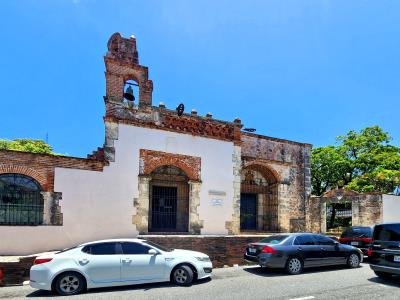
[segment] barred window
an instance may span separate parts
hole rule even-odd
[[[39,225],[43,223],[43,209],[44,207],[40,184],[33,178],[20,174],[8,173],[10,174],[0,174],[0,225]]]

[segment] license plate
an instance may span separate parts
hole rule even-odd
[[[353,246],[358,246],[359,244],[360,243],[356,241],[352,241],[351,244]]]
[[[394,258],[394,262],[400,262],[400,256],[399,255],[395,255]]]
[[[249,248],[249,253],[256,253],[256,249],[254,248]]]

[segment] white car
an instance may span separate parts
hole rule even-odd
[[[157,282],[171,281],[179,285],[190,285],[193,280],[206,278],[211,276],[212,266],[210,259],[206,254],[189,250],[167,249],[148,241],[140,239],[115,239],[90,242],[75,247],[61,251],[52,255],[37,257],[30,271],[30,286],[37,289],[52,290],[62,295],[73,295],[92,288],[128,285]]]

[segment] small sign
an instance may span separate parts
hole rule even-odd
[[[225,196],[226,196],[226,192],[225,191],[215,190],[209,190],[208,193],[210,195]]]
[[[214,206],[222,206],[223,204],[223,200],[221,199],[212,199],[210,202],[211,205]]]

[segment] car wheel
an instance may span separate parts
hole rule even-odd
[[[74,295],[79,293],[83,291],[86,287],[86,282],[83,276],[78,273],[74,272],[65,272],[58,276],[57,278],[54,286],[55,290],[58,294],[66,296],[67,295]]]
[[[353,253],[348,257],[347,264],[350,268],[358,268],[360,265],[360,258],[358,254],[354,253]]]
[[[303,264],[300,258],[296,257],[293,257],[288,259],[286,264],[286,268],[285,268],[288,274],[292,275],[296,275],[301,273],[303,269]]]
[[[390,273],[375,271],[373,272],[380,278],[384,279],[388,279],[392,277],[392,274]]]
[[[187,265],[181,265],[177,267],[172,271],[172,280],[175,284],[183,286],[189,286],[193,281],[194,275],[192,269]]]

